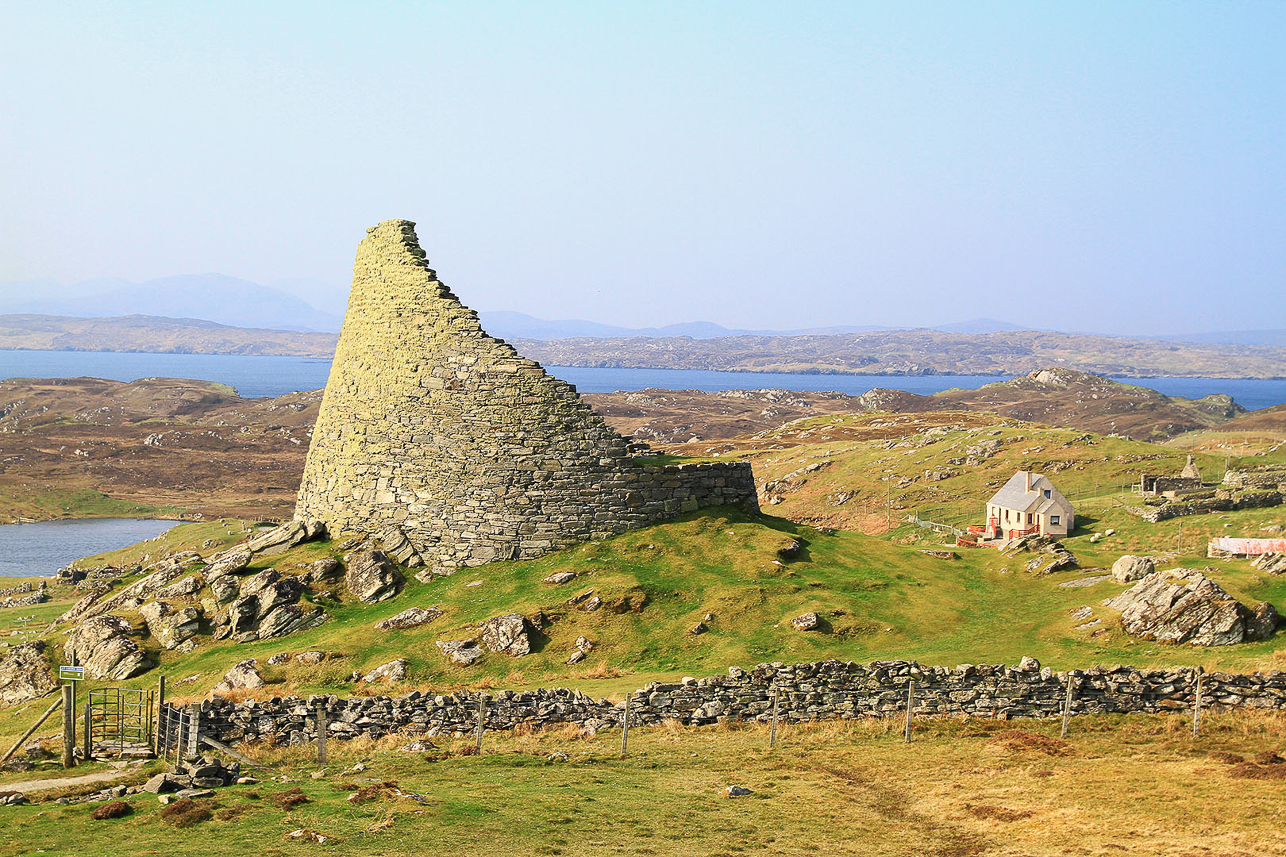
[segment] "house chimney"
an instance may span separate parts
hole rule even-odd
[[[1030,471],[1024,471],[1025,481],[1025,491],[1029,493],[1032,491],[1032,475]]]

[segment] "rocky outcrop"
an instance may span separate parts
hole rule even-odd
[[[1127,633],[1162,642],[1207,646],[1233,645],[1247,640],[1247,623],[1253,613],[1201,572],[1184,569],[1170,569],[1149,574],[1121,595],[1104,601],[1104,605],[1120,611],[1122,624]]]
[[[387,679],[390,684],[406,679],[408,662],[405,658],[399,658],[384,664],[367,673],[360,678],[362,682],[371,683]]]
[[[211,689],[213,694],[227,693],[232,690],[255,689],[265,686],[266,683],[258,667],[256,659],[247,659],[235,665],[225,673],[222,680]]]
[[[1286,553],[1274,552],[1263,554],[1253,560],[1251,564],[1255,568],[1266,573],[1275,575],[1286,574]]]
[[[403,583],[402,577],[397,568],[383,551],[370,547],[363,547],[346,555],[344,559],[346,567],[345,583],[351,594],[359,600],[366,603],[376,603],[394,597],[400,590]]]
[[[1273,605],[1265,601],[1257,604],[1246,621],[1246,641],[1258,641],[1270,639],[1282,623],[1282,619]]]
[[[37,698],[57,689],[58,683],[45,656],[46,643],[37,640],[7,649],[0,656],[0,705],[13,705]]]
[[[488,619],[480,627],[482,644],[489,651],[501,653],[517,658],[531,653],[532,643],[528,633],[532,630],[526,618],[517,613],[510,613]]]
[[[218,639],[233,638],[240,642],[282,637],[324,623],[329,617],[321,607],[306,609],[298,603],[305,589],[301,577],[283,575],[269,567],[242,581],[230,574],[219,578],[210,585],[219,603],[228,603],[228,608],[214,618],[214,637]]]
[[[205,585],[205,578],[199,573],[195,573],[180,579],[176,582],[158,590],[156,594],[159,599],[175,599],[190,598],[199,592]]]
[[[484,655],[484,650],[477,645],[477,640],[471,639],[463,640],[437,641],[436,644],[446,658],[454,664],[462,666],[469,666]]]
[[[801,631],[806,631],[817,630],[820,626],[820,616],[815,612],[808,612],[792,619],[791,624],[794,629]]]
[[[323,523],[313,520],[293,520],[253,537],[246,547],[252,554],[269,556],[279,554],[299,545],[326,535],[326,529]]]
[[[1133,582],[1143,578],[1155,571],[1154,563],[1149,557],[1129,555],[1123,555],[1114,562],[1111,571],[1113,579],[1121,583]]]
[[[98,679],[124,680],[139,674],[154,666],[140,647],[130,636],[134,631],[127,619],[111,614],[89,619],[73,629],[64,647],[68,662],[75,661],[84,666],[87,677]]]
[[[211,564],[205,568],[203,574],[207,581],[212,582],[226,575],[236,573],[245,569],[253,559],[254,553],[249,547],[237,547],[228,550],[216,556]]]
[[[383,631],[407,629],[427,624],[439,618],[444,612],[438,607],[425,608],[413,607],[398,614],[375,624],[374,629]]]
[[[203,616],[202,612],[194,607],[184,607],[176,609],[166,601],[156,601],[143,606],[139,611],[147,626],[150,635],[165,649],[174,650],[199,633]]]

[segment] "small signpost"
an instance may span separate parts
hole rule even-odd
[[[68,665],[60,665],[59,670],[59,680],[67,683],[62,686],[63,720],[63,746],[62,763],[64,768],[72,768],[75,764],[74,750],[75,744],[75,720],[76,710],[75,699],[76,695],[75,682],[85,680],[85,670],[84,666]]]

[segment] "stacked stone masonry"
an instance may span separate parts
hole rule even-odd
[[[429,267],[411,222],[394,220],[373,227],[358,248],[349,305],[314,433],[298,498],[296,519],[322,521],[331,533],[401,530],[426,564],[441,572],[496,560],[532,558],[582,540],[606,537],[706,506],[757,503],[751,465],[741,462],[655,466],[640,462],[630,453],[629,443],[582,401],[575,390],[482,329],[476,313],[460,303]]]
[[[795,665],[763,664],[749,671],[731,667],[728,675],[670,684],[653,683],[632,694],[630,704],[631,725],[650,725],[673,719],[689,725],[708,725],[726,720],[763,721],[771,718],[774,692],[780,692],[780,719],[791,722],[895,716],[905,711],[908,682],[916,682],[915,709],[916,716],[973,716],[1004,719],[1060,716],[1069,678],[1075,682],[1073,714],[1148,713],[1191,713],[1195,702],[1197,674],[1193,669],[1143,670],[1122,666],[1055,673],[1026,658],[1022,666],[966,665],[951,669],[901,661],[875,662],[868,665],[835,661]],[[340,698],[334,695],[234,703],[217,697],[200,704],[201,733],[226,743],[263,740],[275,744],[303,744],[316,738],[316,708],[326,707],[329,737],[343,739],[366,736],[468,733],[477,726],[478,694],[467,692],[443,695],[415,693],[399,697]],[[573,723],[597,730],[621,725],[626,706],[566,689],[541,689],[529,691],[500,691],[487,695],[485,728],[505,731],[521,724],[538,727]],[[1280,709],[1286,707],[1286,673],[1275,671],[1265,674],[1206,673],[1202,678],[1203,710],[1216,711],[1238,708]]]

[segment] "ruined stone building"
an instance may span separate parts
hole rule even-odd
[[[390,220],[373,227],[358,247],[348,308],[314,433],[298,498],[296,519],[323,522],[332,535],[348,532],[378,534],[387,541],[410,541],[406,559],[443,571],[500,559],[531,558],[585,539],[605,537],[699,508],[729,504],[757,504],[751,465],[741,462],[662,466],[643,463],[630,454],[629,443],[578,397],[577,391],[483,330],[475,312],[462,305],[429,266],[410,221]]]

